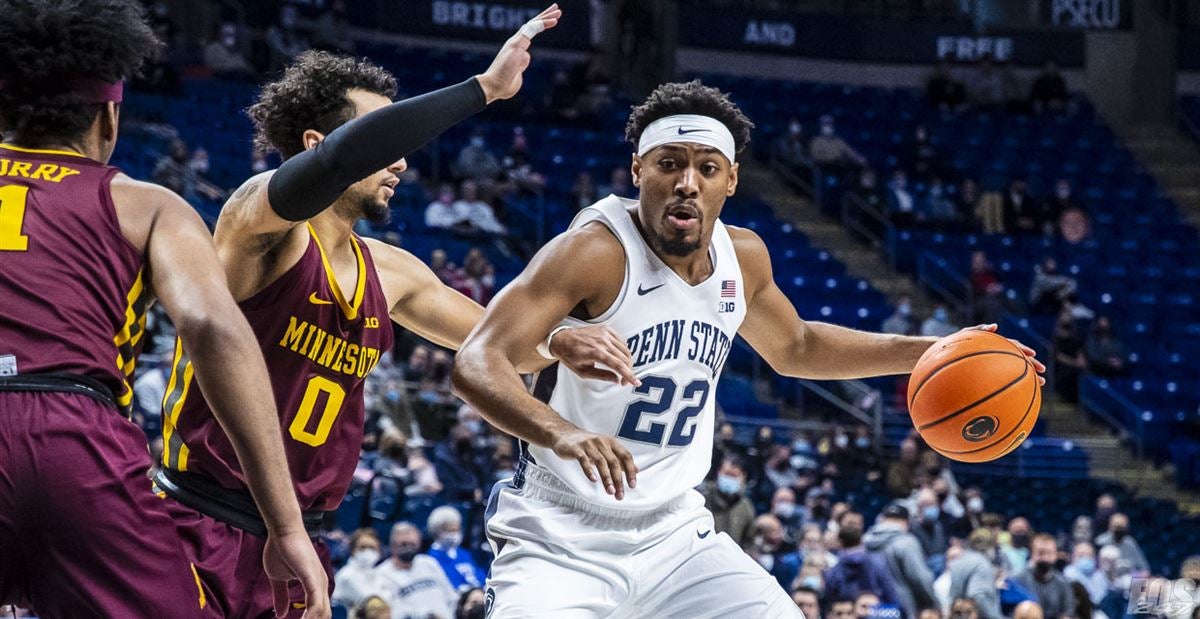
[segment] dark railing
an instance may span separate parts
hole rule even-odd
[[[972,288],[968,279],[949,266],[943,258],[929,251],[923,251],[918,255],[916,276],[918,286],[925,291],[933,294],[947,302],[958,316],[974,316],[974,302]]]

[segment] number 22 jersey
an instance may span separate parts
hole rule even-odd
[[[681,495],[702,482],[710,468],[713,442],[716,386],[746,311],[742,275],[731,238],[723,223],[717,220],[708,252],[715,270],[706,280],[692,287],[682,279],[648,247],[627,209],[638,203],[611,195],[580,212],[571,225],[572,230],[597,221],[609,228],[625,249],[625,283],[610,309],[586,323],[607,325],[627,342],[641,386],[637,387],[581,378],[560,364],[553,375],[539,378],[544,391],[547,381],[553,384],[547,403],[565,419],[586,430],[619,437],[638,465],[638,483],[621,502],[606,494],[602,484],[588,481],[577,462],[560,459],[549,449],[528,445],[516,482],[530,461],[553,472],[583,499],[596,504],[635,510],[650,510]],[[581,325],[581,321],[568,319],[562,324]]]

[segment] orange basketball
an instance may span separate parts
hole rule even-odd
[[[984,462],[996,459],[1012,451],[1028,436],[1039,415],[1041,396],[1036,370],[1019,348],[1002,336],[988,331],[970,330],[957,333],[939,340],[922,355],[910,377],[908,393],[908,404],[914,426],[929,446],[950,459],[966,462]]]

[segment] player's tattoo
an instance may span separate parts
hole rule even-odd
[[[244,199],[249,197],[256,193],[261,185],[260,181],[253,183],[249,183],[244,185],[237,190],[233,196],[234,199]]]

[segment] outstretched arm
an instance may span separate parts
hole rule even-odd
[[[434,343],[457,351],[484,315],[484,308],[456,290],[445,285],[428,266],[407,251],[369,238],[368,243],[390,306],[390,315],[393,321]],[[623,341],[606,326],[587,326],[565,330],[554,337],[550,351],[577,374],[590,378],[633,384],[637,382],[632,369],[632,359]],[[516,361],[516,370],[522,374],[533,373],[545,368],[553,362],[532,348]],[[596,363],[613,369],[613,373],[597,368]]]
[[[866,332],[825,323],[804,321],[774,281],[769,254],[763,241],[752,231],[730,227],[747,290],[747,314],[739,332],[776,372],[787,376],[815,379],[849,379],[911,373],[919,358],[939,338],[907,336]],[[1017,343],[1028,357],[1033,357],[1035,351]],[[1041,373],[1046,368],[1034,359],[1035,366]],[[995,324],[983,327],[995,331]]]
[[[625,483],[634,488],[637,470],[632,457],[617,438],[585,431],[562,418],[557,412],[528,393],[518,374],[516,363],[577,307],[605,307],[615,299],[624,279],[624,255],[620,245],[606,228],[592,226],[568,232],[552,241],[538,253],[524,272],[492,301],[482,321],[460,349],[452,375],[453,390],[500,430],[539,446],[553,450],[559,458],[577,461],[590,481],[603,480],[607,492],[623,499]]]
[[[536,33],[556,25],[562,11],[553,4],[506,42],[487,71],[459,84],[389,105],[346,123],[305,151],[289,159],[275,172],[254,177],[238,190],[226,208],[234,211],[223,215],[238,231],[252,238],[277,236],[326,209],[351,185],[405,157],[448,128],[480,111],[493,101],[510,98],[521,88],[523,72],[530,63],[529,46]]]

